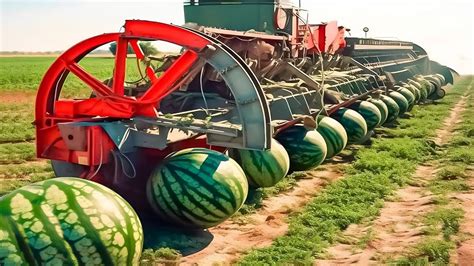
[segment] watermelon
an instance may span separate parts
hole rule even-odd
[[[141,224],[134,210],[118,194],[99,184],[87,180],[75,178],[56,178],[22,187],[0,198],[0,265],[82,265],[89,264],[112,265],[134,265],[138,264],[143,244],[143,233]]]
[[[441,74],[438,73],[433,76],[437,77],[440,81],[442,87],[443,86],[447,84],[445,77]]]
[[[147,183],[147,198],[155,213],[166,221],[194,228],[209,228],[222,222],[238,211],[243,204],[248,194],[248,183],[244,172],[237,162],[231,158],[219,152],[202,148],[189,148],[169,155],[154,169]]]
[[[366,101],[356,101],[356,102],[350,105],[349,108],[358,112],[365,120],[367,124],[367,130],[370,131],[372,130],[380,124],[382,117],[381,113],[377,107],[377,106],[370,102]]]
[[[429,86],[428,92],[428,96],[432,95],[436,90],[436,88],[435,84],[434,84],[430,82],[426,81],[425,83],[428,88]]]
[[[408,103],[408,107],[407,111],[411,111],[414,106],[415,102],[415,97],[413,93],[409,90],[405,88],[401,87],[396,91],[398,92],[404,96]]]
[[[428,96],[432,94],[439,88],[441,89],[441,86],[438,86],[438,84],[434,82],[430,82],[430,81],[424,79],[424,80],[420,82],[426,89],[427,87],[427,92]]]
[[[342,124],[346,131],[348,136],[348,143],[357,143],[362,140],[362,139],[367,133],[367,124],[364,118],[360,114],[353,110],[344,107],[339,109],[330,116],[335,119]]]
[[[424,80],[435,85],[437,89],[438,88],[441,88],[442,86],[441,80],[437,77],[433,75],[429,75],[431,76],[427,76],[422,79]],[[419,79],[420,81],[422,80],[420,79]]]
[[[423,102],[426,101],[428,95],[428,91],[429,89],[426,84],[422,85],[422,84],[413,80],[409,80],[409,84],[417,88],[420,92],[420,98],[419,102]]]
[[[399,107],[400,110],[399,115],[404,113],[408,110],[409,106],[409,104],[407,100],[403,95],[398,92],[394,91],[390,91],[392,92],[389,92],[389,97],[390,97],[396,102]]]
[[[409,84],[406,84],[402,87],[407,89],[414,95],[415,99],[415,103],[417,103],[419,102],[421,97],[421,93],[419,89],[414,86]]]
[[[261,151],[238,149],[229,149],[229,156],[237,161],[246,174],[250,186],[255,188],[262,187],[269,187],[273,186],[286,176],[289,170],[290,164],[288,153],[280,143],[274,139],[272,139],[271,148],[265,151]]]
[[[400,108],[396,102],[391,98],[385,95],[381,95],[380,98],[386,105],[388,110],[388,114],[387,119],[385,122],[386,123],[390,123],[394,122],[397,118],[399,114],[400,110]]]
[[[290,169],[293,171],[299,171],[311,169],[321,164],[327,156],[327,147],[324,139],[318,131],[306,129],[303,125],[295,125],[278,134],[275,138],[282,144],[288,153],[290,160]]]
[[[387,106],[381,99],[377,98],[370,98],[366,101],[373,103],[379,110],[381,114],[381,118],[380,125],[383,125],[387,119],[388,117],[388,110]]]
[[[347,138],[348,140],[347,134],[343,126],[336,120],[330,117],[319,115],[318,118],[318,125],[317,130],[321,135],[324,139],[327,146],[327,152],[326,159],[330,158],[334,156],[343,150],[347,144]]]

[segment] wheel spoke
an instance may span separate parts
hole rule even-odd
[[[112,87],[115,94],[119,95],[123,95],[124,93],[124,86],[125,76],[126,62],[128,46],[128,40],[123,38],[118,38],[117,42],[117,46],[115,58],[115,65],[113,79],[113,83]]]
[[[157,102],[164,97],[173,91],[173,85],[187,73],[192,67],[196,62],[198,58],[198,55],[195,51],[187,50],[167,69],[139,100],[140,101]]]
[[[83,69],[80,65],[75,62],[73,62],[66,65],[66,68],[84,82],[98,95],[103,96],[110,95],[112,92],[110,88],[94,77]]]
[[[138,44],[138,40],[136,39],[131,39],[129,42],[138,60],[144,60],[145,58],[145,56],[143,52]],[[145,70],[146,74],[152,83],[154,83],[158,80],[152,67],[148,65]]]

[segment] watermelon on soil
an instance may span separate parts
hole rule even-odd
[[[399,114],[400,110],[400,108],[396,102],[392,98],[385,95],[381,95],[380,98],[386,105],[388,110],[388,115],[387,119],[385,123],[390,123],[394,122],[397,118]]]
[[[321,164],[327,156],[327,147],[324,139],[318,131],[306,129],[303,125],[295,125],[278,134],[275,138],[283,145],[289,156],[290,160],[290,169],[293,171],[299,171],[311,169]]]
[[[238,162],[246,174],[250,186],[257,188],[260,187],[269,187],[273,186],[286,176],[289,170],[290,163],[288,154],[283,146],[279,142],[272,138],[271,148],[267,150],[263,151],[236,149],[229,149],[229,156]]]
[[[219,152],[202,148],[189,148],[169,155],[163,161],[152,173],[147,184],[147,194],[148,200],[156,213],[164,220],[195,228],[206,228],[214,226],[227,219],[240,209],[248,194],[248,183],[244,172],[237,162],[231,158]]]
[[[408,107],[407,111],[411,111],[414,106],[415,102],[415,97],[411,91],[405,88],[401,87],[396,91],[398,92],[404,96],[408,103]]]
[[[367,128],[367,124],[365,120],[362,115],[353,110],[346,108],[340,108],[330,116],[335,119],[342,124],[347,133],[348,137],[348,143],[357,143],[362,140],[367,133],[368,132]]]
[[[124,199],[111,190],[99,184],[87,180],[75,178],[57,178],[32,184],[18,189],[0,198],[0,265],[84,265],[88,264],[107,265],[134,265],[138,264],[143,245],[143,233],[141,224],[136,213]]]
[[[369,102],[370,102],[376,106],[379,110],[381,114],[381,120],[379,125],[383,125],[387,119],[388,117],[388,109],[386,104],[379,98],[370,98],[366,100]]]
[[[399,115],[403,114],[403,113],[407,112],[408,108],[409,108],[409,104],[406,98],[400,93],[395,91],[391,91],[390,93],[389,91],[389,97],[390,97],[396,102],[399,107],[400,111],[399,110]]]
[[[350,105],[349,108],[356,111],[357,112],[362,115],[362,116],[365,120],[367,124],[367,130],[370,131],[372,130],[380,124],[382,117],[381,113],[377,107],[377,106],[370,102],[366,101],[356,101],[356,102]]]
[[[336,155],[344,149],[347,144],[348,139],[346,131],[342,125],[336,120],[330,117],[319,115],[318,118],[318,125],[317,130],[321,135],[324,139],[327,146],[327,152],[326,159],[330,158]]]

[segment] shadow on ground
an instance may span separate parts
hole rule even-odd
[[[179,251],[184,256],[193,254],[205,248],[210,244],[214,237],[211,233],[204,229],[192,229],[177,225],[175,226],[164,222],[155,217],[142,215],[141,218],[145,237],[144,242],[144,249],[158,249],[164,247],[171,248]]]

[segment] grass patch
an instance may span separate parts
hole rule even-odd
[[[169,248],[161,248],[156,250],[150,249],[143,250],[140,261],[140,265],[144,266],[161,265],[169,266],[174,265],[179,265],[179,262],[182,257],[181,253],[179,251]]]
[[[428,214],[425,218],[424,224],[428,226],[427,233],[433,235],[438,235],[441,230],[443,239],[449,241],[452,235],[458,233],[461,219],[463,218],[464,212],[461,208],[453,208],[450,206],[446,207],[439,207],[434,210]]]
[[[447,265],[449,262],[450,254],[449,256],[450,251],[454,246],[454,244],[449,242],[433,238],[430,239],[426,239],[422,242],[412,251],[410,255],[399,259],[389,264],[405,266],[420,265]]]
[[[13,144],[0,144],[0,164],[18,164],[36,160],[35,146],[34,143],[15,143]]]
[[[444,180],[454,180],[467,177],[466,176],[466,167],[463,165],[449,165],[442,167],[436,174],[439,179]]]
[[[18,188],[24,186],[28,184],[45,180],[54,177],[50,164],[35,164],[33,165],[0,165],[0,196]]]

